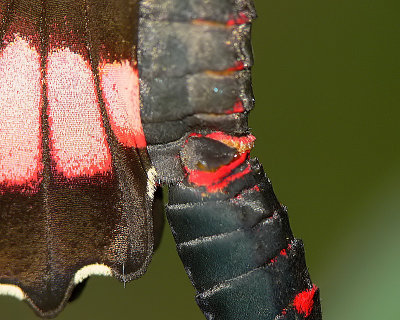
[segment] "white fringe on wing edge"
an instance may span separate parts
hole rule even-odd
[[[148,176],[147,185],[147,194],[150,199],[152,199],[154,198],[154,194],[156,187],[156,181],[157,173],[154,167],[151,167],[147,172],[147,178]]]
[[[22,290],[22,289],[15,285],[9,284],[1,284],[0,287],[0,295],[6,295],[11,296],[19,300],[24,300],[26,297],[25,293]]]
[[[112,270],[107,266],[103,264],[92,264],[83,267],[76,272],[73,281],[75,285],[80,283],[90,276],[93,275],[112,276]]]

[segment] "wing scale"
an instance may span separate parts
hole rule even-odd
[[[60,311],[68,299],[74,286],[91,274],[113,274],[123,281],[128,281],[141,275],[149,263],[153,249],[153,230],[151,207],[154,188],[154,176],[145,147],[146,143],[140,121],[138,77],[135,52],[136,44],[137,12],[137,1],[61,1],[18,0],[9,2],[0,1],[0,14],[2,18],[0,64],[0,88],[2,95],[0,121],[0,251],[0,292],[8,294],[12,293],[27,300],[41,316],[53,316]]]

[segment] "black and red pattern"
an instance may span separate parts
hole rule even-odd
[[[13,294],[28,301],[41,317],[55,316],[69,299],[74,286],[91,274],[111,274],[124,282],[138,277],[145,271],[161,233],[162,225],[160,188],[155,193],[156,183],[169,185],[168,219],[177,244],[178,253],[197,292],[196,300],[207,319],[321,319],[318,288],[311,282],[305,262],[303,244],[291,233],[286,208],[279,203],[261,166],[250,154],[255,138],[250,134],[247,122],[249,112],[254,106],[250,69],[253,63],[250,35],[255,12],[252,0],[93,0],[71,1],[42,0],[30,1],[0,1],[0,96],[0,211],[0,293]]]

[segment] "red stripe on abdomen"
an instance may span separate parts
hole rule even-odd
[[[106,63],[99,68],[101,87],[112,129],[119,142],[128,147],[135,147],[142,148],[146,147],[146,142],[141,122],[140,113],[139,86],[139,77],[137,69],[132,67],[127,59],[120,62]]]
[[[41,85],[40,59],[39,55],[26,39],[16,35],[13,40],[5,46],[0,55],[0,185],[8,187],[23,186],[26,192],[36,191],[39,183],[39,174],[42,168],[41,159],[40,109]]]
[[[90,66],[80,55],[71,51],[67,47],[50,53],[48,57],[47,74],[49,124],[50,130],[50,143],[52,158],[55,164],[56,172],[61,174],[68,178],[72,178],[80,176],[92,176],[96,174],[101,174],[111,171],[111,155],[106,141],[106,137],[96,93],[96,89]]]

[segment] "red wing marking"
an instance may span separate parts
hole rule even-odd
[[[23,38],[16,36],[13,41],[8,44],[0,54],[0,161],[0,184],[10,187],[25,185],[25,191],[35,192],[39,182],[39,173],[41,169],[41,159],[40,108],[41,86],[40,58],[35,49]]]
[[[97,99],[95,85],[90,66],[80,55],[72,52],[67,48],[63,48],[49,54],[47,68],[48,104],[51,149],[56,171],[68,178],[72,178],[83,175],[90,176],[107,172],[111,170],[111,155],[106,140],[106,136]]]
[[[110,121],[111,127],[119,142],[128,147],[135,147],[142,148],[146,147],[146,143],[140,116],[139,83],[139,77],[137,69],[132,67],[127,59],[121,62],[107,63],[100,67],[100,72],[101,86],[108,114]]]

